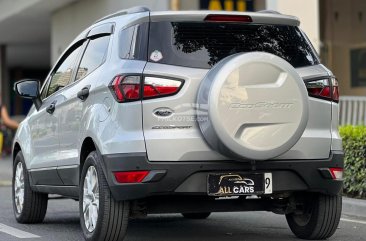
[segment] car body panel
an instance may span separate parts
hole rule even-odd
[[[148,157],[150,161],[180,161],[203,160],[207,161],[228,159],[209,147],[203,138],[196,121],[196,112],[200,107],[196,105],[197,92],[201,81],[209,70],[158,64],[148,62],[145,68],[144,74],[170,77],[184,80],[184,85],[178,94],[173,96],[143,101],[144,132]],[[309,119],[305,130],[299,141],[290,150],[275,159],[325,159],[329,157],[331,142],[331,102],[315,98],[309,97]],[[317,65],[308,67],[295,69],[304,80],[330,76],[328,70],[322,65]],[[154,111],[160,108],[167,108],[175,112],[172,116],[164,118],[160,118],[154,115]],[[170,126],[185,127],[188,129],[157,129],[156,126]]]
[[[203,21],[207,15],[211,14],[212,15],[218,15],[222,14],[227,15],[233,15],[250,16],[252,20],[251,24],[252,23],[257,24],[278,24],[282,25],[282,24],[294,26],[298,26],[300,23],[298,18],[293,16],[286,15],[280,14],[269,14],[257,12],[248,12],[226,11],[155,11],[150,13],[150,17],[152,22],[161,21]]]

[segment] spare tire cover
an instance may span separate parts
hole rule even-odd
[[[276,157],[291,149],[297,142],[303,133],[308,121],[308,97],[306,88],[302,79],[293,67],[285,60],[272,54],[261,52],[252,52],[229,56],[218,63],[210,70],[202,81],[198,94],[198,105],[197,118],[202,134],[209,145],[223,155],[239,157],[239,159],[263,160]]]

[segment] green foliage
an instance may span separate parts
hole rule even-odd
[[[366,198],[366,126],[349,126],[343,126],[339,128],[340,134],[342,138],[345,155],[344,186],[344,193],[351,196]]]

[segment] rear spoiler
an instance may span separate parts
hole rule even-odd
[[[232,18],[236,17],[239,19],[244,17],[249,18],[253,21],[250,23],[283,25],[298,26],[300,25],[300,21],[297,17],[275,13],[259,12],[245,12],[223,11],[160,11],[154,12],[153,10],[150,14],[150,19],[152,22],[169,21],[205,21],[208,15],[212,16],[216,15],[221,16],[227,16],[228,18]],[[232,20],[228,22],[233,22]],[[241,22],[240,20],[236,22]]]

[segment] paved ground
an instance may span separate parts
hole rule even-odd
[[[8,157],[5,158],[0,156],[0,186],[9,185],[11,181],[12,173],[12,164],[11,159],[12,158]]]
[[[149,216],[144,219],[132,220],[128,230],[126,241],[170,241],[174,240],[179,241],[185,240],[196,241],[221,241],[225,240],[236,241],[262,241],[275,241],[298,240],[292,234],[288,227],[284,216],[277,215],[265,212],[250,212],[246,213],[230,213],[214,214],[206,220],[187,220],[178,215],[157,215]],[[0,241],[18,241],[22,239],[15,237],[35,237],[22,240],[47,241],[74,241],[83,240],[79,224],[78,203],[72,200],[60,199],[54,199],[50,200],[47,214],[43,224],[31,225],[23,225],[17,224],[13,216],[11,201],[11,190],[9,186],[4,186],[0,188]],[[330,240],[335,241],[343,241],[347,240],[358,241],[366,241],[366,221],[359,218],[343,216],[342,220],[336,233]],[[7,171],[3,168],[11,168],[10,160],[0,160],[0,177],[0,181],[11,177],[7,174],[1,177]],[[12,235],[6,234],[10,232]]]

